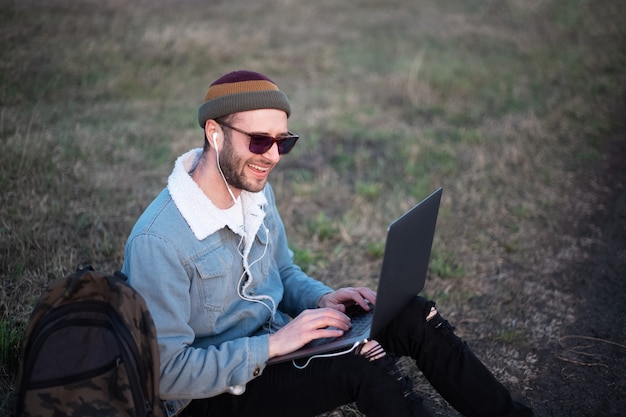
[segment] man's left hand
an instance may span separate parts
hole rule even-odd
[[[346,287],[324,295],[320,299],[318,307],[323,307],[332,308],[342,312],[346,312],[346,306],[349,306],[357,304],[366,311],[370,311],[370,304],[375,306],[376,300],[376,292],[366,287]]]

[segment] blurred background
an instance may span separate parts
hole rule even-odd
[[[120,268],[125,240],[138,216],[165,184],[176,157],[191,148],[203,146],[203,133],[197,124],[197,110],[211,82],[228,71],[248,68],[268,75],[289,95],[293,108],[289,128],[302,136],[293,152],[284,158],[271,178],[296,259],[306,272],[333,286],[376,285],[388,223],[441,185],[444,193],[425,295],[434,299],[462,337],[519,399],[536,407],[540,415],[612,415],[620,403],[613,398],[625,389],[624,371],[610,361],[623,359],[626,330],[582,335],[599,350],[608,339],[616,349],[580,352],[570,338],[584,314],[572,285],[580,281],[580,263],[599,247],[603,229],[593,223],[615,190],[623,190],[623,177],[605,169],[623,164],[624,123],[626,39],[625,2],[570,0],[404,0],[300,1],[98,0],[0,0],[0,337],[1,415],[11,412],[18,347],[33,304],[46,285],[86,262],[108,272]],[[456,416],[410,363],[402,365],[415,378],[415,388],[439,416]],[[347,405],[331,415],[359,416],[355,408]],[[586,400],[579,395],[588,380],[596,380]]]

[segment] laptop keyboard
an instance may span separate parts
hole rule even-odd
[[[368,330],[371,325],[373,314],[373,308],[369,311],[364,310],[359,306],[357,305],[346,308],[346,313],[351,319],[351,328],[343,337],[349,336],[353,334],[359,334],[364,332]]]

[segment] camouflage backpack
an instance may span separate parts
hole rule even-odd
[[[163,413],[158,396],[159,372],[156,333],[152,318],[142,297],[126,283],[126,278],[120,271],[110,276],[87,267],[51,284],[37,302],[26,331],[17,377],[16,392],[16,417],[43,416],[147,416],[162,417]]]

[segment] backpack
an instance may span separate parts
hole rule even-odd
[[[120,272],[108,275],[86,267],[50,284],[38,301],[31,315],[24,338],[16,383],[16,417],[104,416],[162,417],[164,413],[158,396],[159,376],[159,360],[154,323],[143,298],[127,282],[126,276]]]

